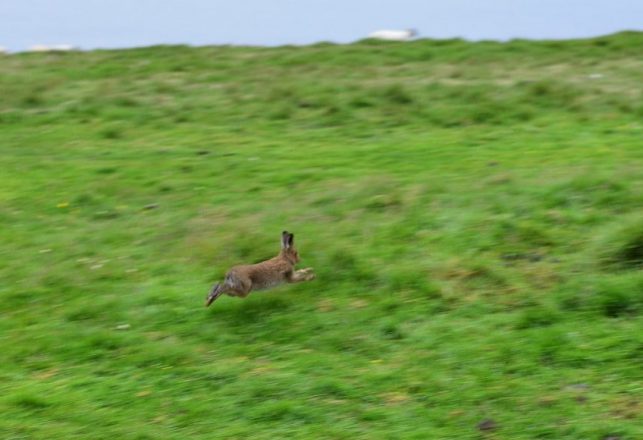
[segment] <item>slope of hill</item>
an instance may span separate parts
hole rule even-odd
[[[306,47],[162,47],[81,53],[22,54],[0,57],[0,315],[0,438],[184,439],[189,438],[511,438],[641,439],[643,259],[643,111],[641,89],[643,33],[628,32],[589,40],[505,43],[421,40],[403,44],[365,41],[349,45],[320,44]],[[277,250],[282,229],[294,230],[303,265],[316,267],[317,281],[254,294],[244,301],[223,297],[206,311],[202,303],[209,288],[233,263],[259,261]]]

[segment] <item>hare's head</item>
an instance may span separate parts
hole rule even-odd
[[[299,255],[294,245],[294,234],[283,231],[281,241],[281,255],[294,265],[299,262]]]

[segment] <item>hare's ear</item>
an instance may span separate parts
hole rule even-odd
[[[290,240],[291,235],[287,231],[283,231],[282,234],[281,241],[281,245],[282,249],[288,249],[290,246],[291,238]]]
[[[294,243],[294,234],[290,233],[288,235],[288,247],[293,247]]]

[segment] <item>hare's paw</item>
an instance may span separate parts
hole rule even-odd
[[[305,280],[309,281],[315,279],[315,275],[314,270],[313,268],[305,268],[300,271]]]

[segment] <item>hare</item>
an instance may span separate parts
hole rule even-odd
[[[312,268],[298,270],[294,269],[295,264],[299,262],[299,256],[294,244],[294,235],[283,230],[281,240],[281,250],[278,255],[268,260],[255,264],[234,266],[228,271],[223,282],[214,285],[206,299],[205,307],[207,307],[224,293],[231,296],[246,297],[253,290],[267,289],[283,283],[291,283],[314,280],[315,276]]]

